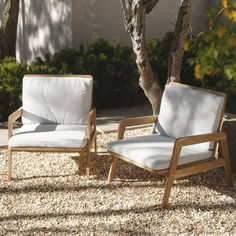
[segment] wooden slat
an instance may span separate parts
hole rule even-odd
[[[192,164],[191,166],[185,167],[180,168],[182,169],[177,169],[175,175],[175,179],[180,178],[187,176],[196,174],[202,172],[209,171],[207,170],[215,169],[220,167],[224,167],[225,163],[224,159],[216,159],[206,162],[197,164],[193,163]]]
[[[127,127],[142,125],[156,123],[158,119],[158,116],[156,115],[152,115],[154,116],[146,116],[131,118],[125,118],[120,121],[118,128],[118,138],[116,139],[123,139],[124,133]]]
[[[87,79],[88,78],[92,79],[92,76],[90,75],[77,75],[79,74],[75,75],[70,75],[54,74],[27,74],[23,76],[26,77],[32,77],[36,78],[45,77],[78,77]]]
[[[201,91],[208,93],[214,94],[220,96],[224,97],[225,98],[227,97],[226,94],[218,91],[208,89],[200,87],[193,86],[189,85],[176,82],[172,81],[170,83],[174,84],[176,86],[188,88],[190,88],[194,90]]]
[[[23,112],[23,107],[21,107],[19,108],[8,117],[8,139],[12,136],[13,130],[13,123],[19,118],[20,118]]]
[[[169,169],[161,170],[160,171],[158,170],[152,169],[146,166],[136,162],[127,158],[116,153],[114,153],[110,151],[108,151],[113,157],[117,157],[118,158],[134,165],[150,172],[164,176],[169,172]]]
[[[81,152],[86,151],[86,147],[82,148],[61,148],[45,147],[13,147],[9,148],[13,151],[22,152],[65,152],[69,153],[76,152]]]
[[[201,143],[215,141],[219,141],[225,139],[226,139],[226,134],[223,132],[215,132],[211,133],[205,134],[191,136],[185,137],[183,137],[176,139],[176,144],[182,147],[185,146]]]

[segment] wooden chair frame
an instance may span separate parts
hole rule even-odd
[[[112,161],[108,177],[108,182],[110,182],[114,179],[117,166],[118,159],[121,159],[125,161],[133,164],[146,170],[151,172],[162,176],[166,178],[165,187],[162,203],[162,207],[165,208],[167,207],[171,190],[174,180],[187,176],[217,168],[222,167],[224,168],[226,181],[227,185],[232,186],[232,181],[230,165],[228,150],[227,137],[224,132],[217,131],[212,133],[191,136],[185,137],[177,138],[174,145],[172,156],[169,168],[161,170],[155,170],[144,166],[134,161],[129,160],[125,157],[109,151],[112,157]],[[214,146],[211,158],[204,160],[182,165],[178,165],[179,158],[182,147],[190,145],[214,141]],[[157,115],[153,116],[148,116],[132,118],[126,118],[122,120],[119,124],[118,131],[118,135],[117,139],[123,139],[126,128],[129,127],[147,124],[156,124],[158,120],[158,116]],[[221,152],[221,157],[216,157],[217,143],[219,143]],[[221,117],[221,124],[223,115],[223,111]],[[207,90],[212,93],[219,93],[215,92]],[[221,125],[217,129],[220,130]],[[179,86],[185,86],[184,84]],[[191,87],[197,89],[199,88]]]
[[[8,171],[7,180],[10,181],[12,180],[13,159],[12,154],[14,152],[57,152],[62,153],[60,152],[69,153],[79,153],[82,157],[86,157],[86,174],[88,179],[90,174],[91,157],[90,155],[91,149],[94,144],[95,154],[97,151],[96,126],[96,109],[92,108],[89,113],[88,116],[87,120],[86,137],[86,146],[82,148],[57,148],[47,147],[49,148],[41,147],[10,147],[8,144]],[[23,107],[20,107],[8,117],[8,139],[12,138],[13,132],[13,126],[14,122],[22,116],[23,112]],[[79,161],[76,159],[74,159],[78,165]],[[49,76],[47,75],[41,75],[44,76]],[[48,75],[51,76],[56,76],[54,75]]]

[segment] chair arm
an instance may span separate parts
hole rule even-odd
[[[13,129],[13,125],[16,120],[20,117],[22,116],[23,111],[23,107],[21,107],[16,110],[16,111],[9,115],[8,120],[8,137],[10,140],[11,135],[12,137]]]
[[[96,132],[96,110],[94,107],[89,113],[88,115],[87,124],[86,136],[88,140],[91,140],[94,135]]]
[[[178,138],[176,139],[175,144],[181,147],[195,144],[207,142],[214,141],[218,141],[226,139],[226,134],[223,132],[215,132],[211,133],[205,134],[191,136]]]
[[[136,117],[130,118],[125,118],[120,121],[118,128],[118,139],[123,139],[124,133],[126,129],[126,127],[130,127],[140,125],[142,125],[156,123],[158,119],[158,116],[156,115],[151,116]]]
[[[169,170],[172,176],[173,176],[176,170],[178,163],[178,162],[182,147],[190,145],[202,143],[206,142],[217,141],[224,142],[226,145],[227,138],[225,133],[223,132],[214,132],[212,133],[204,134],[177,138],[174,145],[172,156],[170,164],[170,170]]]

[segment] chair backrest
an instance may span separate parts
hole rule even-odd
[[[93,83],[92,76],[88,75],[73,75],[69,76],[51,75],[26,75],[23,79],[23,91],[22,95],[23,107],[23,112],[22,121],[24,124],[29,123],[41,123],[76,124],[86,124],[87,117],[91,108],[92,98],[92,91]]]
[[[179,83],[172,82],[166,85],[162,98],[160,111],[158,119],[157,130],[162,134],[173,138],[177,138],[186,136],[210,133],[218,130],[220,126],[222,119],[226,101],[226,95],[222,93],[205,89],[195,87],[181,84]]]

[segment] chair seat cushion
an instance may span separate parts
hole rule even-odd
[[[16,131],[14,135],[10,138],[9,143],[9,147],[43,147],[64,148],[81,148],[85,147],[86,143],[86,125],[76,125],[54,124],[24,124],[21,128]]]
[[[112,142],[108,143],[108,151],[115,153],[124,157],[130,162],[135,163],[141,167],[145,167],[154,170],[160,170],[168,168],[170,164],[175,139],[165,136],[158,134],[151,135],[143,136],[139,137],[131,138],[127,140],[119,140]],[[178,165],[180,165],[202,160],[210,158],[212,156],[212,152],[207,149],[205,145],[199,144],[187,146],[182,148]]]

